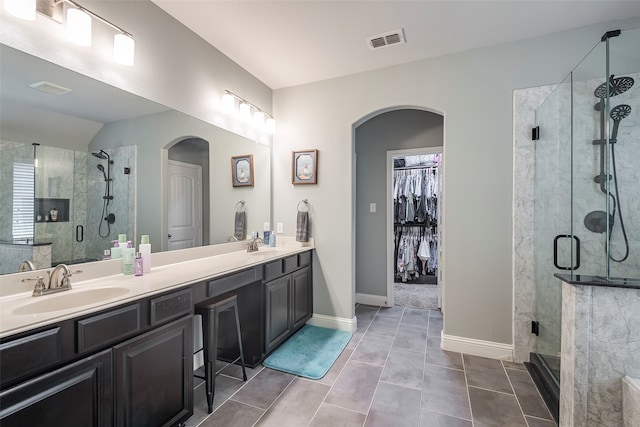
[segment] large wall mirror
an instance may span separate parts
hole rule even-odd
[[[269,147],[7,46],[0,44],[0,112],[0,274],[17,272],[22,261],[28,261],[38,268],[46,268],[61,262],[72,264],[102,259],[103,254],[122,233],[137,244],[143,234],[149,234],[154,252],[228,242],[236,232],[236,212],[244,211],[246,234],[262,229],[265,222],[270,222],[271,201],[270,171],[271,151]],[[233,187],[231,157],[250,156],[253,162],[253,186]]]

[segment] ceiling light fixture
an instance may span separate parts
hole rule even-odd
[[[104,23],[119,32],[114,36],[114,45],[113,58],[115,62],[125,65],[132,66],[134,62],[135,50],[135,42],[131,34],[72,0],[4,0],[4,9],[13,15],[26,20],[34,20],[37,11],[62,24],[62,13],[64,2],[68,5],[65,24],[68,38],[74,43],[84,46],[91,46],[91,34],[92,18]]]
[[[252,123],[259,129],[273,135],[275,131],[275,119],[268,113],[252,104],[230,91],[226,90],[225,91],[222,97],[222,105],[225,112],[232,114],[236,114],[239,119],[245,121],[249,121],[253,117]],[[238,111],[235,110],[236,100],[238,101],[239,105]]]

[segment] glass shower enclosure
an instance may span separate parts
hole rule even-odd
[[[535,263],[537,338],[531,361],[543,382],[549,406],[557,411],[560,378],[561,322],[561,279],[571,283],[604,283],[613,284],[640,283],[640,161],[640,37],[640,29],[608,31],[588,54],[554,90],[536,111],[536,121],[539,137],[535,144]]]

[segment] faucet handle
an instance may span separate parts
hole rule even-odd
[[[33,281],[37,281],[34,287],[33,294],[31,295],[35,296],[39,296],[42,295],[46,288],[46,286],[43,280],[45,276],[38,276],[34,278],[26,278],[21,280],[21,282]]]

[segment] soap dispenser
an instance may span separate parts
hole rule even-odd
[[[123,273],[126,275],[134,275],[135,257],[135,249],[131,246],[129,241],[128,247],[122,249],[123,265]]]

